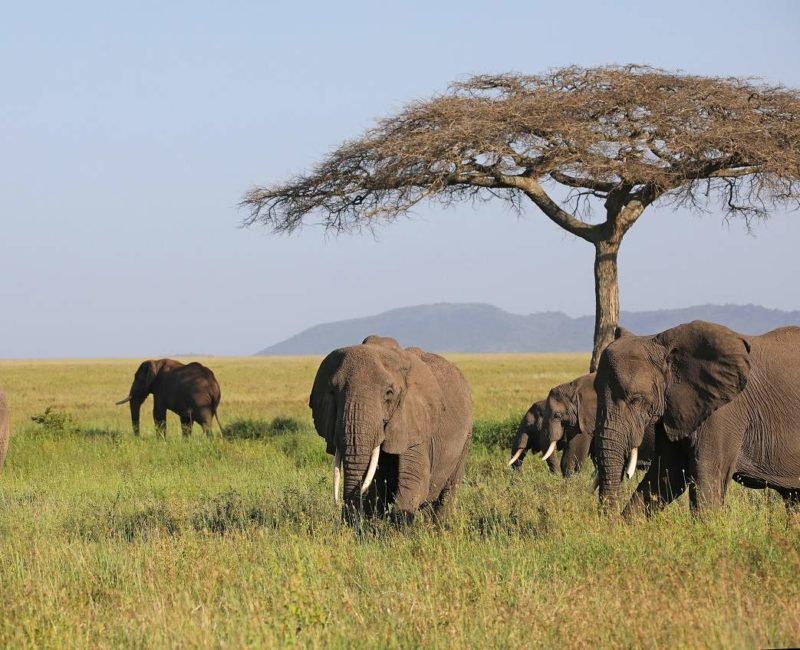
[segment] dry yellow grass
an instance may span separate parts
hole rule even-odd
[[[519,475],[505,469],[506,450],[475,445],[455,515],[443,531],[424,521],[403,532],[380,524],[360,537],[342,526],[330,498],[330,467],[320,439],[312,432],[306,400],[319,358],[214,358],[204,360],[216,372],[222,387],[221,419],[226,426],[242,419],[294,418],[301,429],[256,440],[206,440],[197,430],[191,440],[180,440],[177,420],[171,416],[167,441],[155,439],[149,421],[142,439],[131,436],[127,409],[112,404],[127,392],[136,360],[0,362],[0,384],[7,389],[13,411],[11,450],[0,480],[0,646],[91,647],[330,647],[599,646],[628,647],[748,647],[797,645],[800,637],[800,523],[770,494],[733,487],[726,508],[702,521],[691,519],[684,499],[653,520],[624,525],[600,516],[588,491],[589,471],[567,482],[548,475],[534,458]],[[476,420],[503,430],[550,386],[580,374],[588,361],[584,355],[453,355],[474,388]],[[29,420],[49,407],[72,416],[65,434],[55,421],[48,429]]]

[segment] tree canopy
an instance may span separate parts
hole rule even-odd
[[[715,202],[727,216],[764,217],[777,203],[798,207],[800,194],[800,92],[754,79],[703,77],[632,65],[591,68],[569,67],[538,75],[480,75],[452,84],[445,93],[425,101],[417,101],[331,153],[311,171],[283,183],[251,189],[240,204],[249,211],[245,224],[262,224],[276,232],[292,232],[314,217],[334,233],[357,230],[392,221],[426,200],[447,205],[464,200],[502,199],[519,210],[529,200],[554,222],[572,234],[596,245],[595,273],[598,322],[595,333],[595,355],[609,341],[619,313],[615,257],[623,236],[648,205],[658,200],[702,210]],[[590,211],[602,205],[606,220],[594,223]],[[548,189],[557,185],[566,189],[553,199]],[[604,255],[608,268],[601,268]]]

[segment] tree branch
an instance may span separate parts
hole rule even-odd
[[[708,175],[709,177],[716,178],[724,178],[739,177],[758,173],[760,171],[760,167],[756,165],[752,165],[748,166],[731,168],[723,168],[715,171]]]
[[[554,180],[559,183],[570,187],[590,189],[595,191],[604,192],[609,192],[613,190],[617,184],[612,182],[607,182],[589,178],[576,178],[558,171],[552,171],[549,175]]]
[[[552,221],[575,236],[590,242],[594,242],[599,234],[600,226],[589,224],[577,218],[564,210],[553,201],[536,179],[528,177],[506,176],[501,180],[509,187],[522,190],[545,214]]]

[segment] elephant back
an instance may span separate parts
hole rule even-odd
[[[470,386],[460,369],[452,363],[439,355],[424,351],[418,348],[407,348],[408,352],[417,356],[428,366],[442,390],[447,415],[446,421],[460,429],[465,428],[471,431],[472,421],[472,398]]]

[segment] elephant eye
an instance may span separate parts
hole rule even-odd
[[[385,393],[385,398],[387,401],[393,399],[394,395],[394,392],[392,388],[388,388]]]

